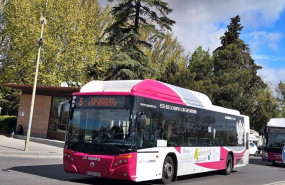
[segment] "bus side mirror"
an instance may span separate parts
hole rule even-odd
[[[57,109],[57,115],[59,119],[61,117],[62,107],[62,102],[58,104]]]
[[[146,118],[147,120],[146,115],[140,115],[140,128],[145,128],[146,122]]]
[[[61,119],[64,106],[69,105],[69,100],[65,100],[67,101],[63,101],[58,104],[57,109],[58,118]]]

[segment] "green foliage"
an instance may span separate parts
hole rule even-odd
[[[106,10],[101,10],[97,0],[71,0],[69,1],[59,0],[57,1],[48,1],[45,17],[48,23],[44,26],[43,43],[38,80],[38,84],[43,85],[60,85],[61,82],[69,80],[80,81],[84,84],[91,79],[87,74],[89,69],[91,68],[101,74],[106,72],[110,61],[111,52],[104,48],[95,45],[111,17]],[[8,83],[29,84],[33,83],[36,58],[38,53],[38,42],[40,35],[41,25],[40,20],[46,1],[13,0],[6,3],[1,21],[3,24],[1,48],[0,82]],[[92,67],[95,61],[97,69]]]
[[[225,33],[220,39],[221,39],[221,42],[222,46],[217,49],[225,49],[225,47],[231,44],[239,45],[241,40],[239,38],[240,32],[242,31],[243,27],[240,23],[240,18],[238,14],[236,17],[231,18],[231,22],[230,25],[226,26],[228,27],[228,29]],[[245,43],[244,45],[243,43],[243,47],[246,47]]]
[[[285,108],[283,108],[285,107],[281,108],[281,111],[280,109],[277,117],[280,118],[285,118]]]
[[[1,115],[5,114],[8,115],[17,115],[18,113],[18,108],[19,102],[20,92],[16,90],[1,86],[0,87],[0,107],[2,108],[1,113]]]
[[[254,107],[254,111],[253,112],[250,116],[251,122],[251,126],[254,130],[258,131],[265,127],[268,121],[272,118],[278,117],[279,112],[278,108],[278,104],[272,93],[269,88],[267,88],[263,90],[260,90],[260,93],[258,93],[256,104]]]
[[[108,27],[107,27],[105,32],[106,38],[106,42],[102,43],[111,47],[113,47],[115,58],[119,58],[123,55],[128,55],[132,59],[127,62],[117,62],[112,65],[109,71],[107,80],[111,76],[115,76],[120,79],[133,77],[135,72],[139,73],[138,77],[141,78],[141,74],[152,72],[147,66],[148,62],[148,58],[142,50],[151,48],[151,41],[157,38],[161,38],[164,34],[163,29],[171,30],[171,26],[176,22],[166,17],[172,10],[169,8],[167,3],[160,0],[121,0],[112,9],[111,13],[114,17],[115,21]],[[141,39],[141,35],[144,30],[146,30],[150,33],[145,41]],[[133,68],[129,66],[138,66],[137,62],[140,62],[140,67],[131,72]],[[134,62],[134,64],[130,64],[130,62]],[[152,9],[158,10],[156,12]],[[115,68],[121,68],[118,70]],[[118,66],[114,65],[118,64]]]
[[[208,95],[211,99],[212,95],[212,88],[213,88],[211,79],[213,71],[213,64],[209,51],[204,51],[200,45],[194,52],[191,56],[188,62],[188,66],[187,68],[189,71],[189,75],[191,75],[194,77],[193,79],[187,87],[191,89]]]
[[[283,107],[284,107],[285,103],[285,85],[284,83],[280,81],[278,85],[275,89],[277,93],[278,97],[277,98],[278,101],[280,106]]]
[[[9,133],[11,133],[14,128],[15,130],[17,122],[17,117],[15,116],[0,116],[0,132]]]
[[[113,56],[111,65],[107,72],[107,74],[109,74],[110,75],[106,77],[106,80],[113,80],[117,79],[118,80],[137,79],[142,79],[145,73],[144,73],[146,69],[145,68],[142,64],[137,61],[132,59],[131,58],[128,54],[124,53],[120,53],[118,54]]]
[[[183,56],[184,49],[179,42],[177,38],[173,36],[173,33],[167,32],[164,38],[158,39],[155,41],[151,50],[145,50],[145,54],[147,55],[148,59],[148,66],[153,70],[145,77],[160,80],[165,82],[169,82],[172,80],[168,79],[171,75],[171,73],[174,73],[174,69],[171,69],[171,65],[175,64],[183,69],[183,65],[185,65],[186,58],[184,57]],[[147,35],[151,34],[148,31]]]

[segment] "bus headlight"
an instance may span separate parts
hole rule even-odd
[[[268,153],[267,152],[263,152],[263,158],[268,159]]]
[[[134,157],[130,154],[124,155],[125,154],[121,155],[115,156],[113,164],[114,165],[113,168],[120,167],[118,166],[124,165],[129,163],[129,161]]]

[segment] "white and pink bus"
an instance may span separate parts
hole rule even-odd
[[[249,118],[241,114],[237,111],[212,105],[211,101],[206,95],[193,91],[157,81],[147,79],[142,80],[98,81],[91,81],[81,88],[80,92],[74,93],[71,100],[64,152],[64,168],[66,172],[82,174],[105,178],[128,180],[137,182],[157,179],[161,179],[166,185],[179,176],[217,170],[220,170],[229,175],[234,167],[246,166],[249,160],[248,142],[249,130]]]

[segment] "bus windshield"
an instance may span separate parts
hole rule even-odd
[[[267,147],[284,147],[285,145],[285,134],[283,133],[270,133],[269,132],[268,137]]]
[[[285,145],[285,128],[269,128],[268,136],[267,141],[267,147],[284,147]]]
[[[125,153],[131,151],[134,140],[133,136],[130,131],[132,127],[130,119],[130,110],[124,109],[95,109],[83,108],[76,109],[75,107],[72,111],[67,131],[66,143],[66,147],[74,151],[92,154],[103,154],[107,155]]]

